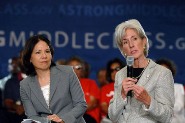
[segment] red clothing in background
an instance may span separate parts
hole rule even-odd
[[[98,86],[97,86],[95,81],[91,79],[85,78],[81,78],[80,81],[81,85],[85,95],[85,97],[87,104],[89,103],[90,99],[90,95],[94,96],[97,100],[98,99],[99,102],[100,98],[100,92]],[[100,119],[99,118],[99,107],[96,108],[90,111],[87,111],[86,113],[92,116],[97,122],[98,123],[99,123]]]
[[[114,92],[114,82],[110,83],[102,87],[101,92],[100,104],[104,102],[105,102],[109,105],[110,100],[113,98]],[[106,117],[104,116],[108,115],[102,112],[101,113],[101,117]]]

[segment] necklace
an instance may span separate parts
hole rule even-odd
[[[136,79],[140,78],[143,73],[147,67],[150,61],[151,60],[148,60],[147,65],[137,77],[133,77]]]

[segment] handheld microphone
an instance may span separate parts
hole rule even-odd
[[[131,77],[132,79],[133,75],[133,71],[134,57],[132,56],[127,56],[126,60],[127,64],[127,77]],[[132,92],[130,90],[127,94],[127,96],[132,96]]]

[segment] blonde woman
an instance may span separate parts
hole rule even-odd
[[[127,77],[127,66],[118,71],[115,78],[114,91],[114,97],[111,99],[108,111],[110,119],[115,123],[170,123],[173,115],[174,97],[174,85],[173,87],[174,82],[172,74],[170,70],[157,64],[151,59],[147,58],[148,54],[149,46],[148,39],[143,28],[137,19],[133,19],[123,22],[116,27],[115,32],[115,38],[119,49],[122,54],[125,58],[128,56],[134,56],[133,73],[133,78]],[[131,96],[127,96],[128,91],[132,91]]]

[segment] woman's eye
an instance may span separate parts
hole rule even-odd
[[[127,40],[123,40],[123,44],[127,44],[129,42]]]
[[[137,40],[137,37],[135,37],[130,40],[135,41]]]
[[[40,54],[40,52],[36,52],[36,54]]]
[[[138,39],[136,38],[135,36],[134,41]]]
[[[51,53],[51,51],[49,50],[47,50],[46,53]]]
[[[127,44],[127,42],[123,42],[123,44]]]

